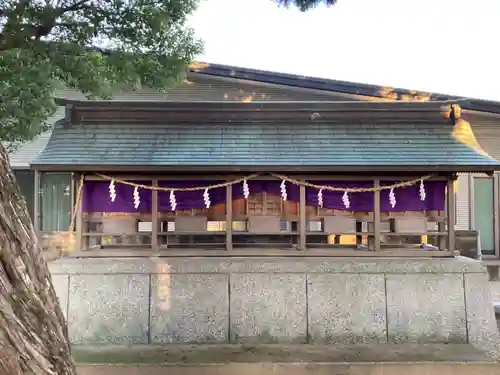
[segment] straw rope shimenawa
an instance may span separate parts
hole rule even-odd
[[[318,185],[305,181],[297,180],[281,174],[269,173],[272,176],[292,184],[327,191],[338,191],[350,193],[355,193],[372,192],[412,186],[422,181],[432,178],[436,174],[430,174],[411,180],[399,182],[394,184],[375,187],[363,188],[355,188],[337,187],[325,185]],[[49,241],[51,249],[57,249],[60,255],[73,251],[76,240],[76,235],[74,230],[76,218],[83,194],[84,174],[80,176],[75,205],[72,210],[69,227],[67,232],[57,232],[52,234]],[[103,174],[95,173],[96,176],[106,180],[140,189],[168,192],[197,191],[202,191],[230,186],[241,183],[248,180],[254,179],[262,174],[253,174],[230,181],[211,185],[182,188],[176,187],[167,187],[153,186],[135,183]]]
[[[320,189],[328,191],[340,191],[350,193],[372,192],[392,189],[412,186],[424,180],[432,178],[435,174],[426,175],[413,180],[404,181],[390,185],[386,185],[377,187],[363,188],[354,188],[336,187],[325,185],[318,185],[304,181],[293,179],[284,175],[269,173],[270,175],[295,185],[300,185],[320,190]],[[117,183],[139,188],[139,189],[152,190],[167,192],[186,191],[202,191],[225,187],[241,183],[246,180],[250,180],[262,175],[260,174],[254,174],[231,181],[210,185],[183,188],[175,187],[164,187],[139,184],[124,180],[101,174],[95,173],[95,175],[104,179]]]

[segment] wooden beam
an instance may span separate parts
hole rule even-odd
[[[450,179],[447,183],[447,209],[448,243],[448,251],[452,252],[455,251],[455,224],[456,218],[455,201],[455,197],[454,180]]]
[[[226,188],[226,249],[229,253],[233,248],[232,237],[233,210],[232,203],[232,185],[228,185]]]
[[[306,222],[307,219],[306,214],[306,188],[304,185],[300,185],[299,189],[299,193],[300,197],[299,198],[299,249],[303,251],[306,250],[306,239],[307,241]]]
[[[396,258],[434,258],[439,259],[446,258],[450,258],[454,256],[452,252],[444,251],[430,251],[398,249],[389,249],[376,252],[363,250],[349,249],[309,249],[309,251],[303,252],[293,251],[269,247],[265,248],[245,248],[233,250],[232,256],[245,257],[330,257],[350,258],[354,260],[361,258],[385,257]],[[71,257],[151,257],[150,249],[145,248],[141,249],[120,245],[107,248],[70,254]],[[200,247],[200,248],[187,247],[180,249],[163,249],[160,253],[162,257],[227,257],[227,251]]]
[[[425,175],[429,173],[429,168],[436,173],[448,174],[453,173],[477,173],[482,172],[487,173],[491,173],[492,166],[488,165],[413,165],[409,166],[391,165],[370,165],[366,164],[358,165],[289,165],[285,166],[281,165],[270,165],[255,164],[235,165],[229,162],[223,165],[185,165],[179,164],[166,166],[162,165],[138,164],[125,164],[121,165],[113,164],[107,164],[104,162],[100,164],[33,164],[32,169],[51,172],[68,172],[103,173],[107,174],[112,173],[116,173],[126,170],[132,173],[155,173],[159,174],[168,173],[221,173],[223,172],[232,174],[237,173],[255,173],[274,172],[278,170],[285,174],[328,173],[336,173],[351,174],[355,173],[368,175],[381,174],[399,174],[403,172],[411,173],[421,175]]]
[[[374,194],[374,214],[373,229],[374,233],[373,250],[376,251],[380,251],[381,247],[381,217],[380,213],[381,213],[380,190],[376,190],[373,194]],[[374,180],[374,188],[380,188],[380,180]]]
[[[234,180],[239,179],[249,175],[249,173],[240,174],[234,173],[226,174],[222,173],[202,174],[181,174],[177,173],[167,174],[141,174],[135,173],[127,174],[110,172],[102,174],[113,178],[131,181],[135,180],[150,181],[156,179],[160,181],[195,181]],[[344,174],[329,175],[315,174],[293,174],[287,173],[287,177],[298,180],[306,180],[314,183],[314,180],[325,181],[332,181],[332,185],[337,181],[373,181],[373,179],[392,181],[404,181],[418,179],[423,175],[410,174],[406,175],[399,173],[393,175],[387,174],[375,175],[371,174],[365,175],[354,174],[356,175]],[[279,179],[264,172],[255,179],[260,180],[269,180],[280,181]],[[108,181],[105,179],[90,173],[85,176],[85,180],[94,181]],[[427,181],[447,181],[449,177],[437,175]]]
[[[77,193],[75,205],[76,204],[75,210],[76,208],[75,217],[75,245],[74,251],[78,251],[82,250],[83,240],[83,187],[84,181],[81,180],[81,174],[77,173],[76,172],[75,176],[75,181],[76,191],[81,193],[79,197]],[[73,228],[70,229],[73,230]]]
[[[158,190],[152,190],[152,213],[151,220],[152,224],[151,239],[152,249],[155,253],[159,251],[159,239],[158,234],[159,230],[158,199]],[[152,186],[157,187],[158,185],[158,180],[152,180]]]

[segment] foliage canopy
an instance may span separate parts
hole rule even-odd
[[[321,5],[331,6],[336,4],[338,0],[276,0],[276,2],[280,5],[287,7],[294,6],[298,8],[302,11],[306,11],[310,9],[318,6]]]
[[[182,78],[187,64],[202,50],[202,44],[194,35],[194,31],[185,25],[187,16],[196,9],[198,0],[0,0],[0,139],[12,147],[21,142],[28,141],[50,128],[44,121],[56,110],[53,95],[58,85],[78,89],[89,97],[108,98],[117,86],[137,89],[143,86],[164,89]]]

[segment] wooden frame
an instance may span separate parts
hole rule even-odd
[[[75,238],[75,250],[82,249],[83,239],[83,196],[82,199],[77,200],[77,207],[75,207],[76,212],[75,223],[75,229],[74,229],[76,233]],[[81,174],[75,172],[74,178],[75,184],[77,191],[80,190],[80,186],[85,182],[81,179]]]
[[[374,192],[373,232],[334,233],[337,235],[351,235],[372,238],[369,250],[340,248],[332,249],[318,248],[307,241],[307,236],[326,235],[321,232],[310,232],[307,226],[306,188],[302,184],[299,191],[298,214],[298,226],[297,231],[262,233],[264,235],[278,235],[297,236],[298,240],[297,245],[298,252],[285,250],[287,255],[296,254],[315,256],[409,256],[448,257],[454,255],[454,235],[453,224],[450,231],[445,231],[441,225],[437,232],[427,232],[427,236],[438,236],[442,239],[445,235],[450,246],[446,250],[430,251],[420,249],[402,248],[395,250],[395,246],[382,245],[381,237],[385,235],[396,236],[414,236],[423,235],[419,233],[403,233],[383,232],[381,228],[380,191]],[[234,217],[232,204],[226,204],[225,215],[225,230],[219,231],[187,232],[162,232],[159,226],[160,220],[158,209],[158,191],[152,190],[151,228],[151,232],[145,232],[127,233],[126,235],[139,236],[151,236],[151,246],[150,253],[172,256],[176,254],[207,255],[228,254],[236,255],[277,254],[283,250],[275,249],[271,243],[266,243],[266,251],[260,251],[256,248],[248,249],[234,248],[233,241],[234,235],[246,236],[255,234],[246,232],[233,232]],[[181,250],[163,248],[159,242],[159,236],[171,236],[186,235],[191,236],[212,235],[224,236],[223,250],[194,249],[188,246]],[[125,235],[124,233],[83,233],[83,214],[81,204],[77,212],[78,216],[76,222],[76,254],[86,253],[82,248],[83,237],[116,236]],[[381,180],[395,180],[394,176],[382,176],[374,180],[373,177],[357,176],[357,180],[373,180],[375,188],[379,186]],[[159,176],[154,177],[142,175],[134,178],[146,180],[152,179],[152,186],[158,186]],[[230,185],[226,189],[226,202],[232,202],[232,189]],[[329,178],[321,177],[321,179],[338,180],[345,180],[348,176],[328,176]],[[448,207],[454,207],[454,194],[448,194]],[[121,246],[122,250],[100,250],[106,253],[110,251],[127,252],[126,248],[138,247],[132,244],[131,247]],[[448,176],[448,191],[453,191],[453,180]],[[453,212],[446,215],[449,224],[455,220]],[[310,176],[301,175],[302,179],[312,180]],[[438,180],[443,180],[446,176],[439,176]],[[246,211],[248,214],[248,202],[246,202]],[[91,181],[95,178],[86,178]],[[78,173],[74,177],[78,179]],[[169,179],[174,177],[168,175]],[[126,179],[131,180],[132,176]],[[229,179],[226,174],[225,179]],[[263,211],[266,206],[265,201]],[[90,251],[89,255],[95,251]],[[332,245],[336,247],[341,245]]]
[[[485,260],[490,260],[499,259],[500,255],[500,182],[499,173],[497,172],[492,175],[494,176],[478,175],[474,175],[472,174],[468,175],[468,194],[469,226],[470,230],[476,230],[476,214],[475,185],[475,179],[487,178],[491,179],[493,184],[493,224],[494,246],[494,254],[485,254],[481,256]]]

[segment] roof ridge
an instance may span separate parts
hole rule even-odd
[[[500,113],[500,102],[452,95],[378,85],[361,83],[286,73],[281,73],[263,70],[202,62],[194,62],[189,66],[188,71],[209,76],[248,80],[257,82],[324,91],[379,98],[387,98],[404,101],[414,98],[420,98],[428,101],[443,100],[459,100],[464,101],[463,106],[464,109],[492,113]]]

